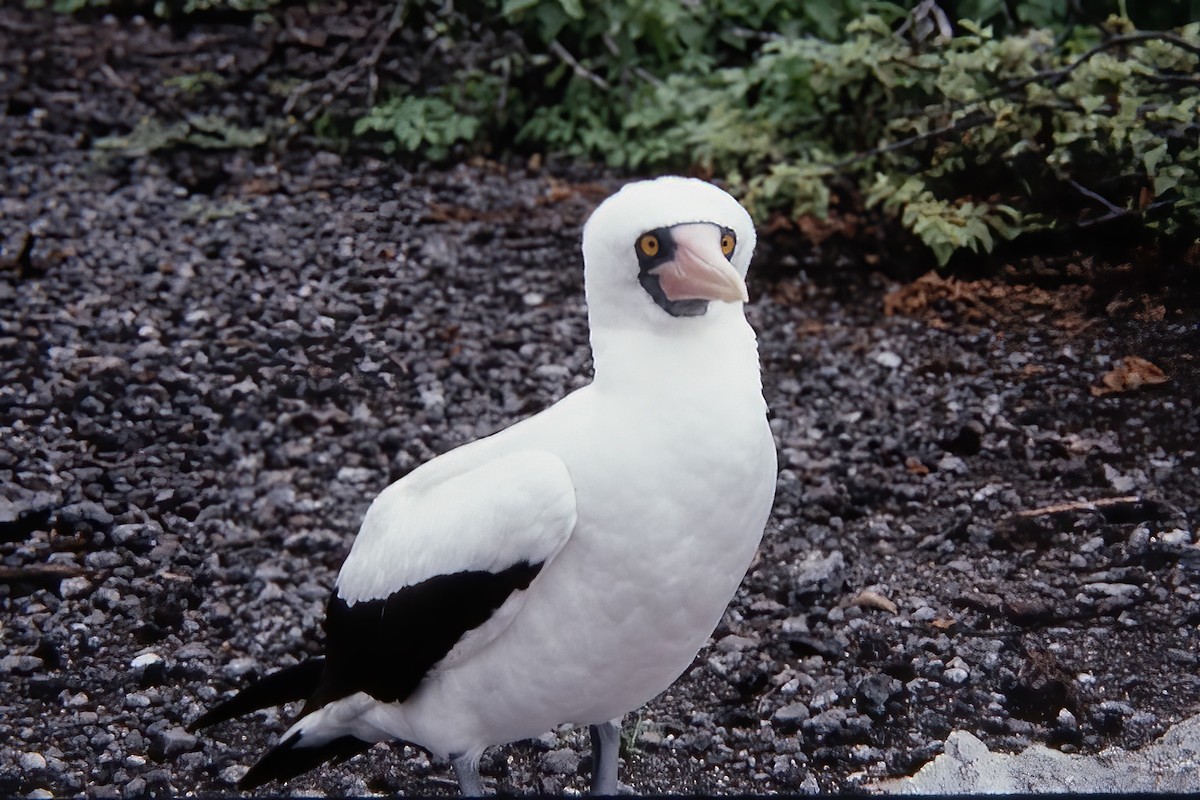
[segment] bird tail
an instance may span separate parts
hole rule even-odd
[[[273,780],[286,781],[315,768],[328,761],[337,764],[369,749],[374,744],[346,734],[316,746],[305,746],[303,731],[296,731],[279,743],[262,757],[238,782],[238,788],[243,791],[253,789]]]
[[[319,686],[325,665],[324,657],[317,657],[269,674],[239,691],[236,695],[211,709],[187,726],[190,732],[248,714],[254,711],[302,699],[310,702],[301,713],[302,717],[312,710],[312,699]],[[305,743],[305,730],[295,730],[264,755],[238,782],[239,789],[248,790],[274,780],[285,781],[317,767],[327,761],[339,763],[370,748],[373,744],[348,735],[322,741],[318,744]]]
[[[245,715],[257,710],[311,697],[317,688],[324,668],[324,658],[316,657],[269,674],[241,690],[233,697],[212,708],[186,727],[190,732]]]

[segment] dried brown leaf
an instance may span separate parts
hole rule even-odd
[[[1054,290],[1028,285],[991,280],[965,281],[931,272],[888,293],[883,300],[885,314],[924,317],[929,324],[945,323],[939,317],[949,309],[964,322],[977,323],[1021,319],[1031,322],[1052,317],[1057,327],[1070,331],[1082,330],[1091,324],[1082,314],[1092,290],[1086,286],[1062,286]]]
[[[1169,381],[1169,377],[1158,367],[1146,359],[1135,356],[1129,356],[1118,361],[1114,368],[1102,376],[1101,385],[1091,387],[1092,396],[1099,397],[1114,393],[1133,391],[1143,387],[1162,384]]]
[[[1143,309],[1135,314],[1134,318],[1139,321],[1146,322],[1160,322],[1164,320],[1166,315],[1166,310],[1164,305],[1160,304],[1151,306],[1148,302]]]

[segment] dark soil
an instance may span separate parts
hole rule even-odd
[[[589,209],[620,182],[603,174],[481,165],[413,171],[386,161],[307,150],[207,151],[178,145],[141,154],[93,149],[96,137],[127,134],[168,80],[220,56],[256,64],[252,30],[236,19],[181,33],[135,19],[79,22],[0,10],[0,140],[0,670],[0,794],[225,793],[286,725],[286,714],[265,713],[193,737],[182,726],[246,680],[319,651],[322,604],[370,498],[423,460],[535,412],[589,379],[578,236]],[[757,561],[709,646],[675,686],[626,722],[625,782],[639,793],[847,791],[878,778],[913,773],[959,727],[1006,751],[1040,742],[1072,753],[1141,746],[1200,709],[1200,464],[1197,401],[1200,315],[1185,297],[1095,297],[1082,282],[1050,291],[990,283],[926,284],[884,297],[894,287],[851,262],[816,282],[795,277],[819,265],[810,247],[765,243],[751,302],[781,465],[776,507]],[[364,756],[291,782],[288,791],[453,793],[449,770],[413,748],[378,746]],[[566,730],[490,752],[484,778],[501,791],[528,793],[586,787],[586,735]],[[1127,355],[1152,361],[1169,381],[1115,392],[1104,378]],[[278,59],[222,96],[235,109],[279,68]]]

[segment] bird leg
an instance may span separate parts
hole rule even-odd
[[[592,749],[592,777],[590,794],[594,795],[607,796],[617,795],[618,787],[618,760],[620,744],[620,727],[612,721],[590,726]]]
[[[467,755],[452,757],[452,765],[457,779],[459,783],[461,795],[465,797],[481,797],[485,794],[478,768],[478,759]]]

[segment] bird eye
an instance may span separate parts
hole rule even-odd
[[[642,254],[648,257],[654,257],[660,252],[660,243],[657,237],[653,234],[648,233],[641,236],[637,242],[637,247]]]
[[[730,232],[722,235],[720,242],[722,253],[727,257],[731,256],[736,246],[736,238],[734,234]]]

